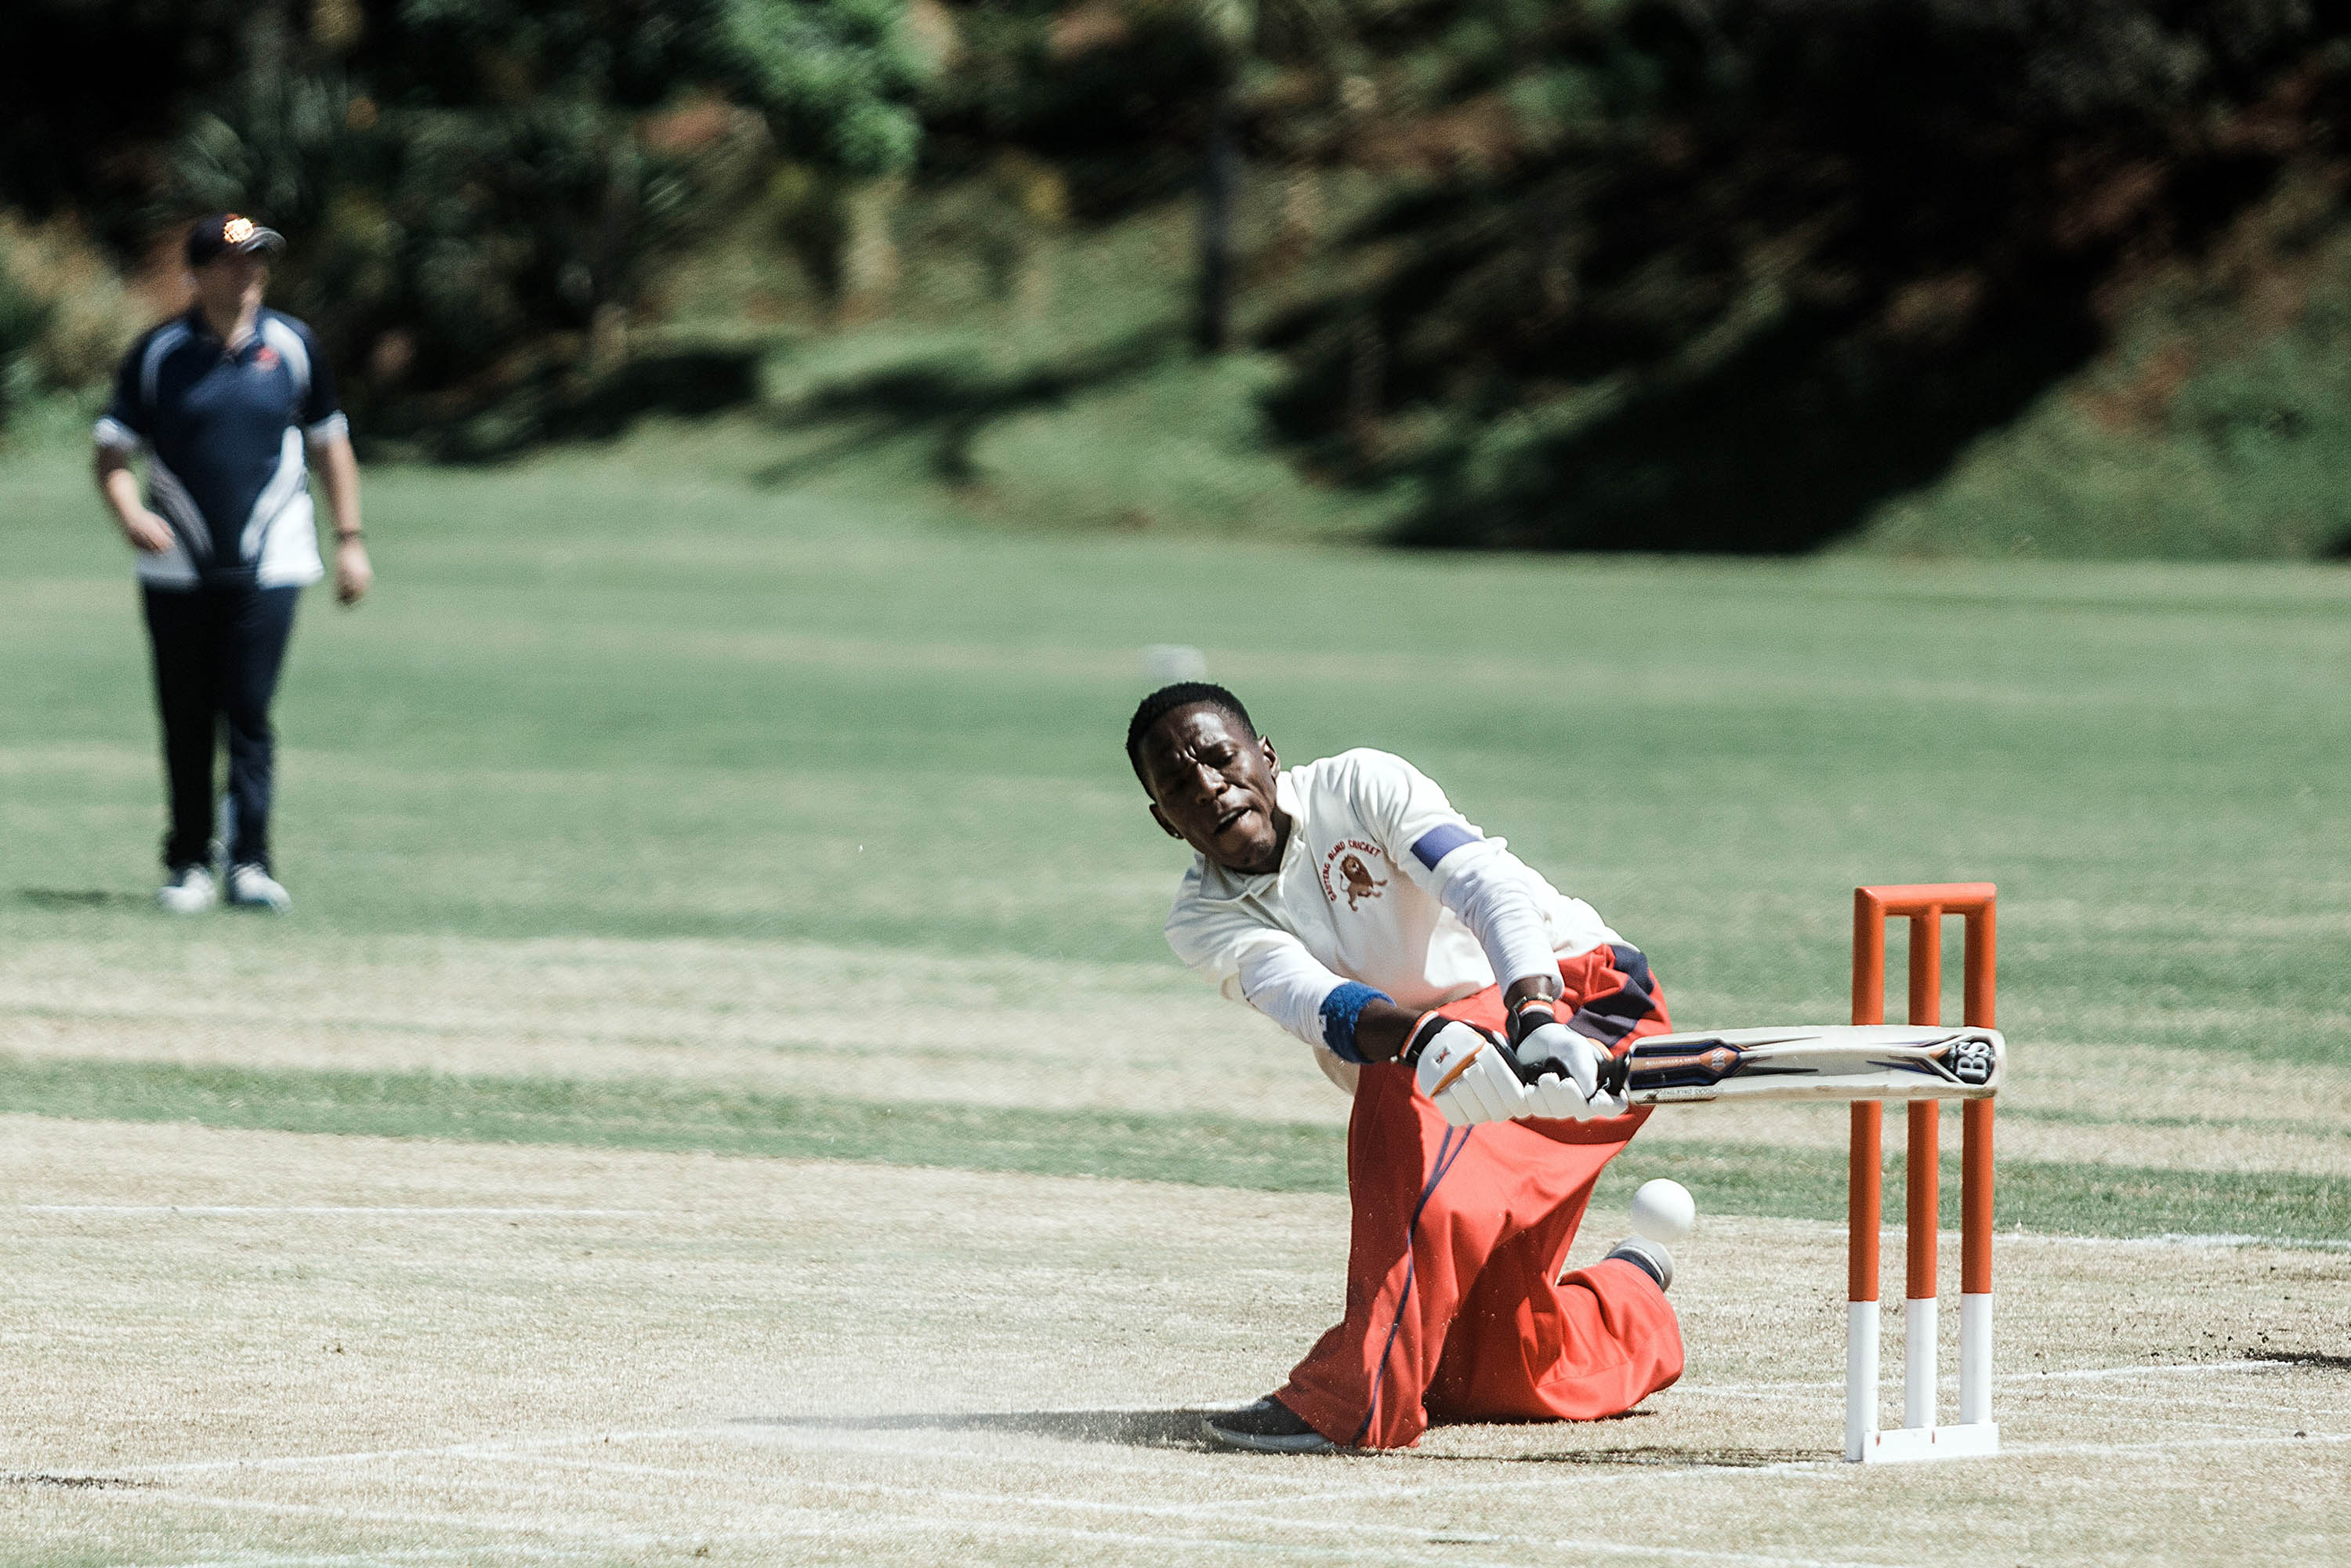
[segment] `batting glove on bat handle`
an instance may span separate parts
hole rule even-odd
[[[1516,1117],[1530,1111],[1529,1093],[1501,1040],[1483,1029],[1430,1013],[1416,1025],[1402,1058],[1415,1066],[1416,1084],[1451,1125],[1464,1126]]]
[[[1627,1107],[1620,1088],[1604,1080],[1614,1064],[1609,1053],[1597,1043],[1557,1022],[1555,1009],[1538,1000],[1530,1000],[1512,1010],[1511,1020],[1517,1041],[1515,1058],[1537,1115],[1581,1120],[1621,1115]]]
[[[1627,1093],[1631,1069],[1630,1051],[1608,1056],[1599,1074],[1599,1089],[1604,1093],[1623,1097]]]

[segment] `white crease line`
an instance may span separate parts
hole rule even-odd
[[[2282,1395],[2271,1388],[2265,1399],[2256,1399],[2262,1389],[2248,1389],[2246,1399],[2224,1399],[2220,1389],[2190,1389],[2165,1394],[2165,1399],[2151,1402],[2146,1388],[2106,1383],[2073,1383],[2061,1395],[2068,1408],[2084,1408],[2087,1406],[2128,1406],[2147,1412],[2147,1420],[2196,1420],[2210,1412],[2219,1416],[2265,1409],[2274,1426]],[[2338,1401],[2313,1401],[2320,1409],[2343,1403]],[[2061,1389],[2050,1389],[2044,1399],[2057,1399]],[[2338,1389],[2350,1395],[2351,1389]]]
[[[2119,1379],[2146,1375],[2231,1372],[2262,1375],[2296,1369],[2294,1362],[2241,1359],[2223,1362],[2141,1364],[2051,1372],[2013,1372],[1995,1375],[1995,1384],[2011,1385],[2058,1381]],[[1842,1381],[1806,1380],[1705,1385],[1671,1385],[1652,1397],[1667,1397],[1677,1395],[1715,1397],[1774,1398],[1796,1392],[1842,1392]],[[1939,1377],[1938,1387],[1955,1387],[1959,1379],[1955,1373]]]
[[[2151,1237],[2097,1237],[2017,1236],[2016,1240],[2061,1241],[2068,1245],[2220,1249],[2270,1247],[2285,1249],[2351,1250],[2351,1240],[2340,1238],[2314,1238],[2263,1236],[2246,1233],[2165,1233]]]
[[[1390,1485],[1301,1490],[1267,1499],[1245,1499],[1197,1505],[1205,1509],[1239,1508],[1329,1500],[1384,1500],[1436,1493],[1500,1490],[1564,1484],[1566,1477],[1555,1474],[1489,1481],[1445,1480],[1410,1487]],[[1820,1458],[1748,1465],[1652,1465],[1635,1462],[1611,1462],[1610,1486],[1622,1486],[1642,1482],[1677,1482],[1728,1475],[1823,1476],[1838,1469],[1832,1449],[1823,1444]],[[1007,1457],[989,1451],[958,1448],[875,1447],[817,1440],[801,1444],[800,1450],[841,1455],[866,1454],[998,1466]],[[1352,1466],[1371,1463],[1399,1467],[1436,1462],[1396,1450],[1393,1457],[1372,1451],[1353,1455],[1341,1461]],[[1163,1451],[1209,1465],[1231,1466],[1253,1462],[1250,1456],[1171,1449]],[[1090,1468],[1165,1476],[1166,1468],[1093,1464]],[[1471,1456],[1460,1461],[1510,1465],[1531,1462],[1510,1456],[1480,1460]],[[1047,1456],[1028,1461],[1062,1468],[1075,1461]],[[1603,1456],[1610,1450],[1586,1450]]]
[[[1316,1497],[1283,1494],[1181,1503],[1135,1503],[1028,1494],[981,1492],[871,1481],[833,1481],[798,1477],[758,1478],[718,1470],[701,1470],[542,1456],[505,1456],[502,1461],[522,1465],[545,1465],[713,1483],[732,1482],[735,1490],[771,1485],[782,1488],[993,1507],[1016,1507],[1116,1515],[1188,1519],[1237,1510],[1278,1510],[1294,1502],[1318,1500]],[[1252,1521],[1275,1527],[1351,1534],[1371,1533],[1426,1538],[1436,1527],[1349,1520],[1302,1519],[1279,1515]],[[1529,1544],[1524,1537],[1510,1536],[1494,1539]]]
[[[545,1464],[689,1480],[728,1492],[753,1509],[797,1514],[822,1514],[829,1510],[758,1496],[759,1488],[770,1486],[786,1492],[814,1490],[931,1504],[958,1504],[989,1508],[1055,1509],[1095,1514],[1196,1520],[1199,1513],[1230,1504],[1127,1504],[1096,1500],[967,1491],[878,1482],[824,1481],[794,1477],[761,1478],[725,1472],[516,1456],[507,1461],[520,1464]],[[1381,1534],[1424,1539],[1442,1527],[1280,1517],[1237,1521],[1281,1530],[1303,1530],[1343,1535]],[[576,1485],[502,1483],[480,1478],[441,1479],[437,1484],[455,1484],[489,1491],[522,1490],[634,1500],[638,1494],[614,1488],[585,1489]],[[1081,1530],[1083,1526],[1029,1526],[957,1514],[953,1527]],[[1278,1508],[1290,1499],[1279,1496],[1240,1500],[1242,1507]],[[1520,1537],[1495,1536],[1493,1542],[1533,1544]]]
[[[1376,1562],[1443,1564],[1447,1568],[1526,1568],[1526,1559],[1468,1559],[1449,1552],[1440,1555],[1404,1554],[1390,1547],[1358,1551],[1277,1541],[1237,1541],[1225,1538],[1139,1535],[1042,1525],[961,1521],[946,1526],[932,1521],[904,1518],[851,1525],[832,1533],[842,1535],[869,1535],[888,1531],[903,1537],[908,1526],[951,1531],[957,1529],[1165,1548],[1193,1547],[1261,1554],[1273,1552],[1345,1560],[1370,1559]],[[1542,1541],[1527,1538],[1488,1537],[1482,1532],[1470,1544],[1546,1546],[1591,1554],[1761,1565],[1765,1568],[1889,1568],[1884,1563],[1664,1546],[1583,1538]],[[1452,1533],[1440,1525],[1418,1532],[1432,1545],[1446,1543],[1434,1538]]]
[[[1005,1437],[1040,1438],[1057,1445],[1052,1452],[1035,1454],[908,1444],[883,1440],[860,1441],[864,1437],[884,1438],[882,1429],[833,1427],[783,1427],[732,1422],[726,1427],[705,1429],[710,1433],[759,1445],[808,1452],[968,1461],[993,1467],[1017,1464],[1057,1469],[1083,1469],[1116,1474],[1166,1475],[1167,1466],[1121,1462],[1069,1454],[1069,1448],[1113,1446],[1047,1433],[1005,1431]],[[1216,1462],[1221,1456],[1172,1446],[1152,1449],[1177,1460]],[[945,1427],[888,1429],[890,1434],[914,1429],[945,1432],[979,1429]]]
[[[1155,1548],[1196,1547],[1235,1552],[1261,1553],[1272,1543],[1289,1552],[1342,1560],[1438,1562],[1457,1566],[1458,1559],[1400,1558],[1392,1552],[1244,1541],[1081,1530],[1070,1527],[903,1516],[844,1524],[829,1521],[804,1524],[768,1523],[750,1530],[697,1526],[662,1535],[617,1529],[611,1524],[491,1521],[463,1515],[410,1513],[206,1496],[160,1490],[143,1496],[236,1511],[316,1516],[373,1523],[455,1526],[490,1534],[528,1532],[590,1537],[607,1545],[620,1543],[675,1548],[681,1536],[764,1542],[785,1537],[819,1539],[887,1534],[901,1541],[914,1531],[991,1533],[1095,1542]],[[1470,1568],[1510,1568],[1503,1564],[1474,1564]]]
[[[2005,1375],[1995,1380],[2000,1382],[2081,1381],[2116,1379],[2149,1375],[2231,1372],[2265,1375],[2294,1369],[2294,1363],[2254,1359],[2240,1359],[2226,1362],[2159,1364],[2052,1372],[2022,1372]]]
[[[684,1437],[712,1434],[724,1428],[685,1427],[580,1433],[534,1437],[494,1438],[419,1448],[322,1454],[232,1458],[104,1467],[110,1474],[174,1474],[241,1469],[287,1469],[317,1465],[347,1464],[354,1465],[415,1458],[454,1457],[458,1458],[492,1457],[507,1452],[590,1443]]]
[[[241,1553],[233,1557],[203,1559],[168,1564],[112,1563],[109,1568],[370,1568],[373,1563],[478,1560],[479,1552],[466,1548],[411,1548],[360,1554],[289,1553],[258,1551]],[[564,1561],[580,1561],[594,1554],[581,1551],[513,1543],[493,1549],[505,1552]]]
[[[1825,1560],[1786,1556],[1770,1553],[1718,1552],[1702,1549],[1652,1546],[1562,1537],[1547,1543],[1552,1546],[1575,1551],[1724,1563],[1739,1563],[1773,1565],[1777,1568],[1883,1568],[1883,1565],[1853,1560]]]
[[[1847,1467],[1823,1445],[1820,1459],[1782,1461],[1765,1465],[1674,1466],[1629,1465],[1614,1467],[1604,1482],[1611,1490],[1643,1481],[1678,1482],[1729,1477],[1831,1478]],[[1363,1486],[1333,1489],[1280,1500],[1322,1503],[1394,1500],[1440,1494],[1448,1498],[1470,1492],[1496,1493],[1531,1490],[1570,1488],[1579,1483],[1572,1474],[1552,1473],[1480,1481],[1448,1479],[1411,1486]],[[1551,1471],[1563,1468],[1549,1462],[1498,1458],[1488,1462],[1499,1465],[1537,1463]],[[1214,1506],[1256,1506],[1249,1502]]]
[[[358,1522],[409,1526],[431,1525],[472,1530],[492,1537],[525,1533],[578,1536],[603,1542],[624,1541],[645,1546],[674,1545],[670,1538],[622,1531],[610,1525],[558,1521],[525,1522],[453,1514],[346,1508],[325,1505],[214,1496],[160,1488],[110,1492],[109,1496],[149,1502],[185,1504],[230,1511],[311,1516]],[[501,1544],[488,1550],[507,1550]]]
[[[2167,1232],[2150,1236],[2123,1237],[2011,1230],[1994,1232],[1996,1251],[2016,1247],[2053,1246],[2073,1248],[2083,1246],[2213,1249],[2260,1247],[2285,1249],[2351,1250],[2351,1239],[2336,1237],[2288,1237],[2246,1233],[2194,1233]],[[1729,1216],[1792,1225],[1827,1236],[1841,1236],[1848,1233],[1844,1221],[1791,1218],[1774,1221],[1769,1217]],[[1880,1228],[1881,1242],[1896,1240],[1907,1235],[1902,1228],[1888,1225]],[[1942,1244],[1947,1252],[1954,1245],[1948,1240]]]
[[[1052,1537],[1117,1543],[1145,1543],[1243,1552],[1278,1549],[1345,1560],[1435,1561],[1459,1565],[1463,1561],[1451,1553],[1440,1560],[1399,1558],[1394,1551],[1334,1549],[1276,1541],[1238,1541],[1218,1537],[1173,1537],[1014,1521],[960,1519],[948,1523],[928,1516],[901,1516],[886,1526],[869,1521],[857,1525],[769,1528],[747,1532],[754,1538],[782,1533],[818,1536],[913,1528]],[[1276,1496],[1183,1505],[1136,1505],[909,1488],[877,1482],[846,1483],[784,1478],[779,1486],[926,1501],[1055,1508],[1174,1518],[1232,1510],[1277,1511],[1292,1502],[1329,1500],[1328,1494],[1298,1498]],[[1878,1568],[1882,1565],[1576,1539],[1546,1543],[1592,1553],[1769,1565],[1772,1568]],[[1234,1522],[1258,1525],[1269,1531],[1306,1530],[1344,1535],[1366,1532],[1425,1540],[1445,1532],[1442,1525],[1394,1525],[1364,1521],[1301,1519],[1276,1514]],[[517,1464],[546,1464],[716,1483],[758,1481],[716,1470],[696,1470],[519,1454],[474,1455]],[[455,1484],[473,1490],[551,1492],[577,1497],[579,1489],[548,1485],[499,1483],[478,1478],[436,1478],[438,1484]],[[1405,1490],[1365,1489],[1359,1495],[1378,1498],[1491,1488],[1437,1485]],[[750,1499],[761,1511],[807,1516],[820,1510]],[[1566,1477],[1525,1478],[1505,1484],[1513,1487],[1568,1485]],[[1494,1536],[1488,1543],[1498,1545],[1546,1545],[1523,1536]],[[605,1489],[596,1495],[633,1500],[636,1494]],[[315,1505],[287,1504],[286,1509],[340,1512]],[[228,1507],[231,1500],[200,1500]],[[167,1490],[151,1496],[180,1496]]]
[[[1013,1521],[946,1520],[922,1515],[894,1515],[883,1519],[863,1518],[853,1523],[760,1529],[733,1532],[747,1539],[766,1540],[779,1535],[838,1537],[885,1534],[902,1540],[914,1531],[948,1534],[966,1532],[1146,1546],[1157,1551],[1178,1548],[1254,1554],[1276,1552],[1336,1560],[1445,1564],[1447,1568],[1524,1568],[1523,1557],[1506,1562],[1468,1560],[1451,1553],[1437,1556],[1401,1553],[1395,1548],[1350,1549],[1274,1540],[1140,1533]],[[1474,1544],[1552,1546],[1593,1554],[1762,1565],[1766,1568],[1888,1568],[1885,1564],[1847,1560],[1829,1560],[1580,1539],[1546,1542],[1522,1537],[1489,1536],[1478,1531]],[[1288,1525],[1344,1531],[1360,1527],[1350,1521],[1264,1521],[1277,1529]],[[1441,1525],[1394,1530],[1439,1545],[1429,1538],[1451,1533]]]
[[[264,1215],[405,1217],[587,1218],[637,1218],[660,1217],[661,1211],[629,1209],[524,1207],[314,1206],[21,1204],[11,1206],[15,1212],[28,1214],[181,1215],[211,1217]]]
[[[541,1450],[592,1445],[713,1439],[789,1448],[808,1448],[831,1454],[868,1454],[896,1458],[963,1459],[998,1468],[1011,1463],[1059,1469],[1085,1469],[1116,1474],[1165,1475],[1165,1466],[1090,1458],[1061,1452],[1072,1440],[1056,1437],[1057,1451],[1039,1455],[852,1441],[873,1429],[783,1427],[731,1421],[705,1427],[580,1433],[507,1439],[493,1438],[413,1448],[105,1466],[108,1474],[164,1475],[246,1470],[291,1470],[341,1464],[353,1466],[411,1459],[457,1458],[498,1458]],[[1012,1436],[1050,1437],[1024,1433]]]
[[[956,1530],[1150,1546],[1155,1549],[1190,1547],[1261,1554],[1272,1552],[1343,1560],[1443,1564],[1447,1568],[1525,1568],[1526,1558],[1470,1560],[1450,1552],[1441,1555],[1403,1554],[1394,1548],[1353,1550],[1278,1541],[1237,1541],[1227,1538],[1144,1535],[1042,1525],[969,1521],[944,1524],[926,1520],[903,1518],[849,1526],[832,1533],[866,1536],[889,1531],[903,1538],[908,1527]],[[1761,1565],[1765,1568],[1888,1568],[1883,1563],[1652,1545],[1576,1537],[1546,1542],[1527,1538],[1489,1537],[1476,1531],[1472,1544],[1548,1546],[1587,1554]],[[1452,1533],[1440,1525],[1418,1532],[1431,1546],[1446,1543],[1437,1538]]]
[[[2072,1454],[2124,1455],[2175,1451],[2184,1449],[2261,1447],[2289,1447],[2303,1443],[2329,1445],[2351,1443],[2351,1434],[2311,1432],[2299,1436],[2280,1433],[2252,1437],[2204,1437],[2153,1440],[2129,1444],[2004,1444],[2001,1453],[2033,1456]]]

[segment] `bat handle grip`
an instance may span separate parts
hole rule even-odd
[[[1603,1092],[1622,1093],[1625,1092],[1630,1074],[1630,1051],[1628,1048],[1625,1052],[1611,1055],[1601,1068],[1598,1076],[1598,1087]]]

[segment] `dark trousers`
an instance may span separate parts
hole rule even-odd
[[[168,872],[209,862],[214,823],[214,764],[216,731],[225,725],[228,736],[229,862],[269,864],[268,835],[275,742],[268,714],[294,620],[298,588],[225,587],[175,591],[147,587],[143,591],[169,789],[171,817],[162,855]]]

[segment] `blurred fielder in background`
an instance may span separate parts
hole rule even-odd
[[[1361,748],[1284,771],[1238,698],[1220,686],[1188,681],[1154,692],[1133,716],[1126,749],[1162,829],[1197,852],[1165,927],[1171,946],[1195,971],[1312,1045],[1325,1071],[1353,1095],[1347,1157],[1353,1218],[1345,1319],[1317,1343],[1276,1395],[1205,1423],[1208,1437],[1228,1447],[1291,1453],[1413,1445],[1431,1420],[1591,1419],[1619,1414],[1678,1378],[1684,1363],[1677,1321],[1665,1296],[1673,1260],[1656,1240],[1631,1238],[1593,1266],[1560,1276],[1598,1173],[1647,1116],[1599,1087],[1601,1066],[1629,1040],[1671,1029],[1648,963],[1582,901],[1566,897],[1457,812],[1438,787],[1399,757]]]
[[[96,427],[98,487],[138,557],[169,786],[170,821],[159,902],[172,913],[199,914],[225,895],[231,903],[283,912],[291,900],[272,873],[269,843],[274,741],[269,713],[300,589],[322,577],[305,454],[317,453],[337,537],[336,576],[341,602],[357,603],[373,578],[362,538],[357,466],[329,370],[308,327],[262,305],[270,253],[284,248],[281,235],[233,214],[214,214],[193,225],[184,249],[196,296],[191,308],[141,335],[121,362],[112,403]],[[225,866],[217,882],[213,863],[214,729],[226,722],[229,779],[223,817]],[[143,500],[130,464],[143,450],[149,463]]]

